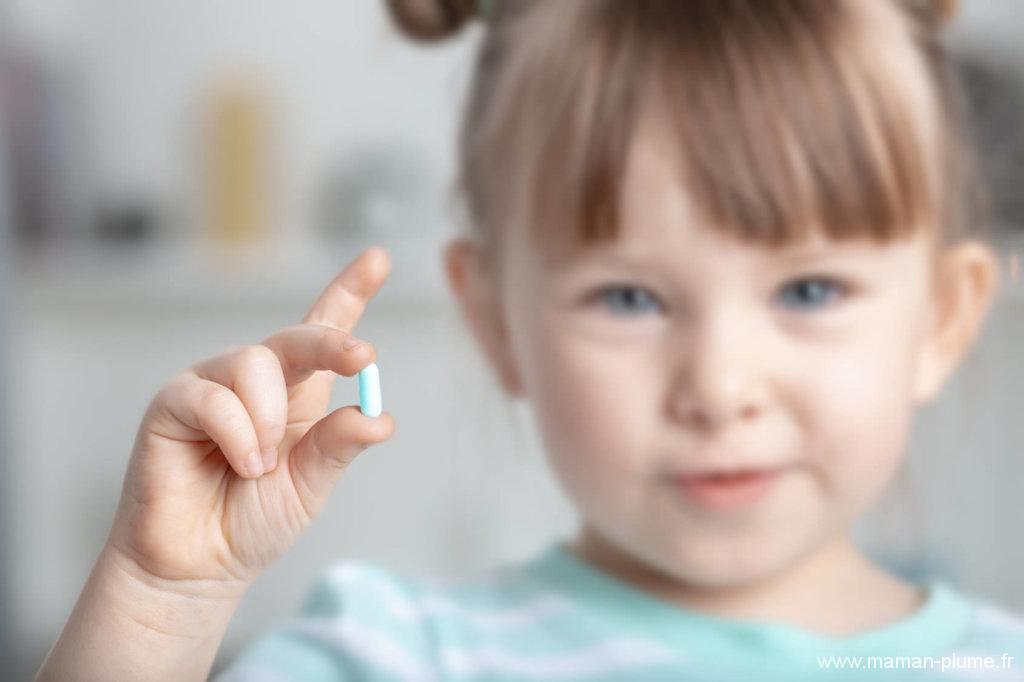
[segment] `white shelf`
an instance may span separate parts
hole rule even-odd
[[[60,252],[32,258],[19,253],[11,260],[14,272],[12,298],[13,306],[167,306],[182,307],[269,306],[308,307],[333,277],[368,245],[377,243],[387,249],[392,259],[391,274],[374,300],[377,305],[437,306],[447,304],[451,299],[441,266],[443,239],[436,235],[376,239],[358,238],[332,241],[292,240],[276,245],[269,243],[247,253],[223,250],[187,239],[155,241],[139,248],[87,246],[63,247]],[[1003,276],[997,302],[1019,307],[1024,304],[1024,271],[1013,281],[1009,280],[1009,253],[1018,252],[1018,269],[1024,268],[1024,236],[999,239]]]
[[[61,252],[35,256],[20,254],[13,258],[13,306],[129,306],[215,307],[236,306],[310,306],[331,279],[367,246],[374,243],[388,249],[392,265],[390,275],[373,301],[378,305],[439,305],[450,298],[444,278],[441,260],[442,240],[437,237],[405,237],[398,239],[356,239],[318,242],[293,240],[279,245],[266,244],[246,252],[225,249],[185,239],[156,241],[137,248],[88,245],[61,248]]]

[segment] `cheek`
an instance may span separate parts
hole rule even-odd
[[[893,336],[857,345],[856,351],[832,357],[808,377],[805,406],[811,411],[812,431],[815,441],[810,452],[821,472],[829,493],[844,500],[852,511],[859,511],[876,499],[893,477],[905,450],[911,416],[911,403],[909,399],[909,355]]]
[[[527,360],[522,367],[523,378],[548,455],[562,478],[571,484],[585,482],[590,487],[608,488],[607,492],[645,473],[645,454],[650,452],[650,436],[654,431],[654,425],[649,423],[654,413],[649,404],[655,391],[644,374],[643,353],[593,342],[560,327],[553,321],[545,324],[538,324],[526,350]]]

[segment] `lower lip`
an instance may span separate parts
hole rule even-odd
[[[778,480],[781,470],[770,470],[719,477],[706,476],[698,477],[680,477],[673,480],[676,485],[690,501],[704,508],[719,510],[742,508],[753,504],[765,496]]]

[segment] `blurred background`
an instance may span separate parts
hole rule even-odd
[[[234,617],[213,669],[218,671],[248,641],[295,611],[313,580],[334,560],[355,557],[418,573],[459,576],[506,561],[524,559],[575,527],[574,515],[547,470],[524,405],[506,403],[459,319],[443,278],[440,249],[459,223],[450,199],[458,118],[480,26],[436,47],[417,47],[397,35],[379,1],[310,0],[300,3],[254,3],[241,0],[0,0],[0,596],[0,667],[7,679],[29,679],[64,624],[109,528],[136,429],[150,399],[166,380],[193,362],[236,344],[253,343],[300,318],[326,283],[369,243],[383,244],[392,254],[393,272],[356,331],[377,346],[386,406],[399,425],[394,438],[358,460],[299,545],[261,576]],[[982,338],[939,400],[918,413],[906,473],[857,533],[865,547],[893,570],[914,579],[935,576],[1024,612],[1021,486],[1024,482],[1024,362],[1024,295],[1020,282],[1005,282]],[[964,0],[949,39],[968,83],[975,128],[996,200],[995,233],[1007,270],[1024,249],[1024,42],[1024,15],[1017,0]],[[358,403],[355,380],[340,377],[331,407]]]

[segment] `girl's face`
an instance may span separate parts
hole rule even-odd
[[[657,125],[643,125],[628,160],[622,207],[622,230],[616,243],[580,248],[547,243],[539,252],[522,236],[505,242],[502,293],[509,345],[520,387],[531,403],[555,473],[584,518],[586,532],[674,578],[698,586],[736,585],[775,572],[846,530],[884,490],[895,473],[905,447],[914,403],[920,400],[919,355],[929,328],[929,241],[926,235],[880,247],[866,240],[838,243],[820,237],[777,250],[735,242],[700,224],[681,189],[670,154],[673,143]],[[775,481],[757,500],[726,507],[708,505],[682,492],[675,477],[687,472],[749,467],[776,469]]]

